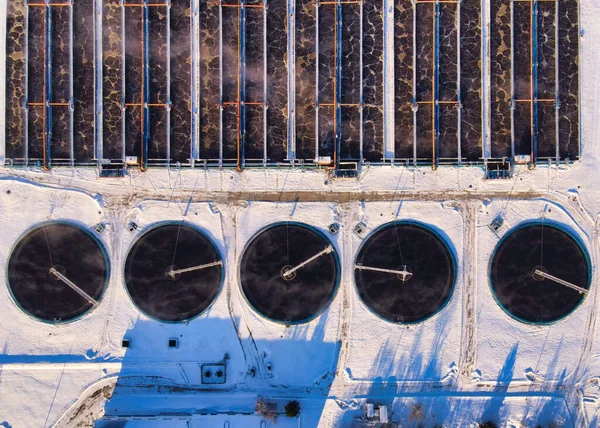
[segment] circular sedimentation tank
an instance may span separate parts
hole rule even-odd
[[[247,301],[257,312],[274,321],[289,324],[308,322],[322,312],[332,300],[339,282],[339,265],[337,253],[331,242],[320,232],[306,225],[297,223],[278,223],[259,232],[246,247],[240,264],[240,280],[242,290]]]
[[[132,300],[141,311],[152,318],[162,321],[173,322],[185,321],[197,316],[206,310],[216,298],[222,285],[224,273],[223,262],[218,250],[209,237],[194,227],[181,223],[160,224],[143,233],[132,246],[126,260],[125,269],[125,282],[127,290]]]
[[[51,222],[36,226],[19,239],[11,254],[8,265],[8,286],[13,299],[23,311],[40,320],[48,322],[65,322],[77,319],[98,305],[109,280],[109,262],[105,251],[99,240],[88,230],[68,222]]]
[[[584,290],[589,289],[591,277],[591,268],[588,255],[580,241],[565,228],[555,224],[537,222],[520,225],[505,235],[495,249],[490,266],[490,278],[492,291],[498,303],[509,315],[523,322],[538,323],[548,323],[559,320],[574,311],[584,298],[584,293],[568,285],[573,285]]]
[[[442,309],[449,300],[455,281],[455,261],[453,255],[445,241],[434,229],[422,224],[411,222],[394,222],[380,227],[367,237],[359,250],[354,268],[356,286],[360,298],[370,310],[387,321],[399,323],[416,323],[427,319]]]

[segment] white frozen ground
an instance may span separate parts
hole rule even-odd
[[[571,165],[539,165],[533,170],[517,166],[512,180],[485,181],[482,168],[366,167],[357,179],[327,179],[326,172],[277,169],[251,171],[151,169],[143,174],[135,170],[121,179],[98,179],[95,169],[0,169],[0,277],[5,283],[7,259],[18,237],[40,221],[67,219],[88,227],[104,221],[108,228],[99,236],[110,253],[112,277],[99,307],[79,320],[65,325],[42,324],[22,313],[12,301],[5,284],[0,284],[0,427],[87,426],[100,417],[106,425],[177,427],[266,427],[274,424],[252,414],[258,395],[277,401],[280,411],[290,398],[301,401],[300,419],[278,418],[276,427],[350,426],[363,415],[366,400],[388,405],[392,420],[403,426],[417,426],[418,419],[410,418],[415,404],[423,405],[423,426],[469,427],[489,418],[504,426],[598,426],[600,398],[600,341],[598,337],[600,178],[599,104],[600,0],[581,0],[581,68],[582,160]],[[493,300],[487,276],[490,255],[499,239],[487,226],[498,213],[506,219],[500,235],[516,224],[542,216],[569,225],[585,244],[594,264],[590,294],[573,314],[549,326],[522,325],[504,313]],[[370,230],[395,219],[415,219],[435,226],[447,234],[458,262],[458,279],[447,308],[425,322],[407,327],[383,322],[364,307],[354,289],[352,263],[363,238],[352,232],[355,225],[362,220]],[[255,232],[273,222],[287,220],[302,221],[323,230],[335,220],[342,226],[339,234],[331,237],[342,263],[342,281],[333,302],[323,314],[308,324],[286,327],[261,318],[246,304],[239,287],[237,267],[244,246]],[[123,265],[129,246],[146,228],[159,221],[184,219],[208,232],[225,257],[226,276],[223,288],[211,310],[186,324],[164,324],[140,315],[128,297],[123,284]],[[200,384],[199,364],[220,362],[227,358],[227,384],[211,387]],[[179,349],[167,349],[167,339],[180,337]],[[132,234],[124,229],[131,219],[141,227]],[[124,335],[133,343],[127,352],[120,347]]]

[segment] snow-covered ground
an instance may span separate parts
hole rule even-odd
[[[301,402],[300,426],[349,426],[364,414],[366,400],[388,405],[392,420],[417,422],[415,408],[426,427],[436,422],[462,427],[489,418],[511,427],[560,420],[569,427],[593,424],[600,388],[597,380],[599,347],[596,337],[598,241],[596,220],[600,213],[600,194],[592,174],[596,164],[588,160],[569,166],[538,166],[535,170],[517,169],[511,181],[485,181],[479,168],[367,168],[358,179],[328,180],[324,172],[281,171],[151,170],[145,173],[134,171],[124,179],[97,179],[91,170],[2,170],[0,182],[0,215],[3,223],[0,252],[3,279],[9,254],[17,239],[33,225],[48,220],[67,219],[89,228],[103,221],[107,227],[99,236],[111,256],[111,281],[99,307],[77,321],[58,326],[34,321],[14,304],[5,286],[0,288],[0,403],[0,421],[9,426],[73,425],[105,415],[105,423],[137,418],[134,424],[147,426],[143,418],[176,416],[192,426],[227,426],[221,417],[202,419],[201,414],[238,413],[229,426],[252,426],[257,419],[243,416],[252,412],[258,395],[277,401],[279,412],[291,398]],[[516,224],[542,218],[568,226],[584,242],[595,266],[591,292],[573,314],[548,326],[534,326],[516,322],[497,305],[488,286],[487,267],[498,238]],[[366,308],[356,294],[352,265],[364,237],[382,224],[401,219],[417,220],[436,228],[447,241],[457,261],[457,280],[449,302],[442,311],[422,323],[408,326],[386,323]],[[333,301],[321,315],[307,324],[287,326],[261,318],[246,302],[239,287],[238,268],[245,244],[262,228],[279,220],[306,223],[323,231],[334,221],[342,227],[337,235],[330,235],[342,265],[341,282]],[[123,284],[123,266],[129,247],[146,229],[160,222],[185,220],[207,232],[225,258],[226,276],[221,292],[209,310],[191,322],[176,324],[160,323],[141,314],[130,300]],[[200,364],[227,362],[226,385],[201,385]],[[500,213],[506,222],[496,235],[487,226]],[[178,336],[180,348],[168,349],[167,340]],[[361,221],[367,230],[361,237],[353,229]],[[127,351],[120,346],[123,336],[132,340]],[[139,226],[133,233],[125,229],[131,220]]]

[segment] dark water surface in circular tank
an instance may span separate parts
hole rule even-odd
[[[522,320],[537,323],[543,323],[558,320],[573,311],[584,297],[577,291],[548,279],[534,278],[533,272],[537,268],[551,275],[588,290],[590,281],[589,272],[589,263],[584,251],[574,238],[564,230],[552,225],[537,223],[523,226],[507,234],[499,244],[493,256],[490,273],[492,289],[498,301],[503,308],[515,317]]]
[[[53,267],[95,300],[99,302],[108,281],[109,266],[105,253],[100,244],[91,233],[73,224],[55,222],[35,227],[19,241],[11,255],[8,266],[8,286],[13,296],[22,309],[33,316],[48,321],[69,321],[82,315],[92,308],[92,304],[64,282],[58,279],[49,272]]]
[[[324,236],[309,227],[296,224],[278,224],[259,233],[248,245],[242,258],[240,269],[240,278],[243,291],[248,302],[261,314],[275,321],[293,323],[308,321],[320,313],[333,298],[339,279],[337,256],[335,252],[322,255],[296,271],[292,278],[284,278],[282,271],[286,266],[294,267],[325,249],[331,244]]]
[[[172,278],[166,274],[171,268],[175,270],[198,266],[222,260],[217,249],[208,237],[198,230],[189,226],[176,224],[169,224],[156,227],[143,234],[134,244],[128,255],[125,267],[125,280],[127,289],[131,298],[141,311],[156,319],[173,322],[182,321],[195,317],[209,307],[219,292],[222,282],[223,266],[219,265],[193,271],[181,273]]]
[[[389,321],[412,323],[426,319],[442,308],[449,298],[455,281],[455,269],[453,259],[449,249],[439,236],[431,230],[421,225],[410,223],[394,223],[380,228],[367,237],[358,254],[355,264],[367,267],[380,268],[401,271],[405,269],[412,272],[412,276],[405,281],[397,274],[359,269],[355,269],[355,280],[360,298],[374,312]]]

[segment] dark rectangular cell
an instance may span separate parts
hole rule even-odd
[[[125,146],[126,156],[132,156],[139,157],[141,153],[141,148],[143,143],[142,139],[141,116],[142,109],[139,106],[127,108],[125,112],[125,138],[126,144]]]
[[[537,6],[538,10],[537,39],[537,97],[543,99],[554,99],[556,92],[556,69],[555,64],[556,56],[556,45],[555,40],[556,32],[555,21],[556,13],[555,15],[556,6],[554,2],[538,2]]]
[[[335,116],[335,110],[333,106],[321,106],[319,109],[319,156],[330,156],[333,158],[335,147],[335,134],[334,130]]]
[[[73,64],[74,124],[73,145],[75,162],[90,162],[95,156],[95,108],[94,101],[95,97],[94,50],[94,15],[93,0],[79,0],[73,4]]]
[[[344,161],[351,160],[360,161],[360,112],[358,107],[351,106],[347,107],[341,107],[341,124],[342,122],[340,141],[340,160]]]
[[[269,162],[282,162],[286,156],[288,134],[287,130],[288,120],[288,112],[287,105],[288,101],[287,66],[287,0],[270,0],[267,12],[267,47],[266,51],[267,59],[267,99],[268,103],[267,118],[267,156]],[[311,116],[314,120],[314,109]]]
[[[220,115],[218,106],[219,100],[219,7],[213,0],[200,0],[200,7],[199,23],[200,31],[200,101],[200,133],[199,155],[200,159],[218,160],[219,154],[220,136],[219,119]]]
[[[438,158],[445,159],[457,160],[458,156],[458,111],[454,104],[439,104],[439,115],[438,119],[439,123],[439,133],[437,141],[438,147]]]
[[[51,82],[52,102],[58,102],[65,103],[69,101],[70,95],[70,81],[69,77],[71,73],[70,66],[70,55],[71,45],[69,28],[70,24],[70,12],[68,7],[55,7],[49,8],[52,16],[51,41]]]
[[[416,64],[416,101],[432,101],[434,96],[434,35],[435,27],[434,23],[435,11],[435,3],[416,3]],[[432,159],[434,154],[433,127],[434,110],[432,104],[419,104],[417,113],[416,140],[417,159],[421,161],[428,161]]]
[[[246,33],[245,48],[245,101],[250,102],[262,102],[264,97],[264,86],[265,82],[264,75],[264,41],[263,26],[264,28],[263,15],[264,9],[260,8],[248,8],[246,11],[246,25],[245,29]]]
[[[36,160],[40,161],[43,157],[45,148],[44,147],[44,107],[40,106],[30,106],[28,114],[28,154],[30,160]]]
[[[223,45],[222,49],[223,55],[222,63],[223,71],[223,80],[222,84],[223,98],[223,102],[238,102],[239,98],[239,78],[240,72],[239,68],[240,60],[239,19],[239,8],[225,7],[222,10],[222,17],[223,21],[222,26],[222,41]]]
[[[461,0],[460,12],[461,25],[460,32],[461,36],[460,49],[461,65],[460,86],[462,108],[461,113],[461,133],[460,137],[461,147],[461,157],[468,161],[476,161],[481,159],[483,155],[482,147],[481,74],[481,2],[477,0]]]
[[[147,43],[148,45],[148,68],[149,82],[145,82],[149,87],[149,97],[148,102],[155,104],[165,104],[167,100],[167,69],[168,65],[167,50],[167,43],[169,35],[167,34],[168,26],[166,7],[148,7],[148,26],[149,30]],[[166,152],[162,149],[161,152]]]
[[[369,162],[378,162],[382,161],[383,155],[383,107],[365,106],[363,109],[363,158]]]
[[[513,2],[514,11],[513,16],[513,33],[514,53],[513,57],[514,67],[514,97],[517,99],[531,99],[532,95],[531,90],[531,70],[532,66],[531,35],[531,4],[527,2]]]
[[[51,161],[69,161],[71,156],[70,137],[70,115],[68,107],[60,106],[51,107],[52,115],[50,145]]]
[[[121,127],[122,123],[121,112],[123,85],[122,73],[124,65],[122,61],[122,47],[123,42],[121,34],[123,26],[121,18],[121,8],[119,2],[104,2],[103,27],[103,62],[102,66],[103,80],[103,159],[121,159],[123,155],[122,150],[123,141]]]
[[[556,118],[554,106],[552,102],[540,102],[537,106],[537,122],[538,126],[537,141],[537,152],[536,156],[539,158],[555,158],[557,149],[556,140]]]
[[[245,161],[248,163],[254,163],[263,162],[264,154],[264,122],[263,118],[264,112],[263,107],[258,105],[245,105],[245,116],[246,126],[245,131],[244,154]]]
[[[325,103],[330,104],[334,103],[336,71],[336,56],[337,52],[336,27],[336,6],[327,4],[319,7],[318,32],[319,30],[319,52],[318,56],[319,68],[319,104]]]
[[[297,0],[296,4],[295,39],[296,46],[295,83],[296,87],[295,110],[295,124],[296,130],[295,153],[297,159],[314,160],[315,156],[315,142],[316,134],[315,129],[316,113],[315,106],[316,96],[315,91],[317,71],[316,66],[316,14],[313,0]]]
[[[45,8],[41,7],[29,7],[28,26],[28,77],[28,102],[33,102],[38,103],[44,101],[45,78],[45,50],[46,36],[45,32],[46,26],[46,19]]]
[[[171,61],[170,91],[171,103],[170,123],[171,127],[170,146],[170,153],[171,161],[184,163],[188,163],[191,157],[191,122],[192,118],[191,103],[191,73],[192,69],[190,32],[191,28],[191,13],[189,0],[172,0],[170,13]]]
[[[579,50],[578,17],[578,0],[564,0],[559,2],[559,44],[558,48],[559,56],[559,91],[560,95],[559,126],[559,150],[560,158],[573,160],[579,158],[579,79],[578,72]]]
[[[431,101],[433,96],[434,39],[434,3],[417,3],[416,8],[416,44],[417,48],[416,57],[416,95],[417,101]]]
[[[262,103],[264,99],[265,83],[265,75],[264,61],[265,57],[264,20],[265,8],[250,8],[246,9],[245,26],[245,101],[251,103]],[[246,163],[262,163],[264,155],[264,111],[262,105],[252,104],[247,104],[244,108],[244,159]]]
[[[515,155],[531,155],[532,151],[531,119],[531,103],[527,102],[515,102],[514,117],[514,137]]]
[[[25,154],[24,145],[24,125],[23,104],[25,100],[25,86],[26,82],[25,69],[25,19],[26,7],[22,1],[8,1],[6,29],[7,34],[6,45],[6,120],[5,124],[6,140],[5,154],[7,158],[24,158]]]
[[[362,36],[363,60],[363,101],[364,105],[363,112],[363,156],[365,160],[372,162],[382,161],[383,155],[383,27],[383,2],[379,0],[366,0],[363,5],[363,32]]]
[[[368,105],[383,106],[383,9],[382,0],[365,0],[363,7],[363,33],[362,37],[363,51],[363,102]]]
[[[510,0],[491,0],[490,62],[491,86],[491,157],[496,158],[511,156],[511,49]]]
[[[457,63],[458,57],[456,15],[457,8],[456,4],[446,3],[439,4],[439,30],[438,41],[439,47],[438,70],[438,91],[437,98],[440,100],[457,100],[458,93],[457,82],[457,74],[458,76]]]
[[[413,127],[413,54],[413,8],[411,0],[399,0],[395,2],[394,19],[395,24],[394,35],[394,94],[395,106],[394,111],[395,129],[394,133],[395,143],[395,159],[413,159]]]
[[[44,93],[45,85],[45,42],[46,16],[44,7],[30,7],[28,27],[29,31],[28,48],[28,103],[42,103],[45,99]],[[28,130],[28,154],[30,159],[41,159],[44,153],[45,115],[45,108],[42,106],[35,106],[29,105]]]
[[[417,160],[424,161],[430,161],[433,157],[433,129],[432,125],[433,117],[433,104],[423,104],[420,105],[416,115],[417,119],[417,140],[416,144],[417,156]]]
[[[360,101],[360,93],[361,89],[360,74],[360,8],[358,4],[343,4],[341,10],[342,29],[341,32],[341,94],[340,93],[341,102],[345,104],[358,104]]]
[[[143,103],[142,92],[142,86],[144,78],[143,73],[143,19],[142,8],[136,7],[126,7],[124,11],[125,15],[125,95],[126,103],[140,104]],[[140,108],[138,107],[126,107],[129,108]]]
[[[161,107],[149,107],[149,127],[148,158],[154,161],[159,160],[167,159],[167,113],[165,108]]]
[[[237,106],[230,105],[223,108],[223,131],[222,129],[223,137],[223,153],[222,157],[223,161],[228,163],[237,162],[237,156],[239,132],[238,123],[238,113]]]

